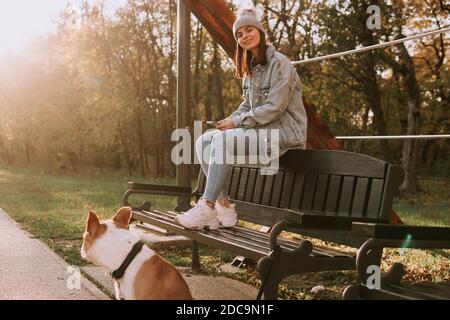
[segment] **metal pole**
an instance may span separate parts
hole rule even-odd
[[[295,66],[307,63],[341,57],[346,55],[353,54],[365,51],[372,50],[407,41],[442,33],[450,32],[450,27],[445,28],[427,32],[422,34],[419,34],[395,40],[370,46],[337,53],[319,57],[292,62],[292,65]]]
[[[450,135],[448,134],[443,134],[439,135],[402,135],[380,136],[339,136],[335,137],[335,139],[342,140],[409,140],[430,139],[449,139]]]
[[[177,102],[176,106],[177,114],[177,128],[190,128],[190,30],[190,11],[183,0],[178,0],[177,13]],[[191,186],[191,171],[190,164],[181,164],[176,167],[176,180],[178,186]],[[177,197],[177,205],[180,210],[187,210],[189,207],[190,199],[186,197]]]

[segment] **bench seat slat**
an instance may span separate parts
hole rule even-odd
[[[369,223],[358,223],[356,222],[352,224],[352,229],[354,234],[364,236],[371,238],[392,239],[405,239],[409,236],[411,240],[450,241],[450,227],[433,227],[419,226],[397,225]]]
[[[335,251],[320,247],[314,247],[313,254],[317,255],[336,256],[353,256],[353,255],[342,253],[338,251]],[[300,241],[295,241],[284,238],[279,238],[278,243],[284,248],[291,250],[297,249]],[[238,230],[241,237],[245,234],[249,233],[250,229],[240,228],[236,226],[232,228],[223,229],[222,232],[226,232],[229,233],[234,234],[237,232],[234,230]],[[258,231],[251,232],[251,237],[257,237],[265,242],[268,247],[269,245],[269,235]]]
[[[254,253],[253,256],[257,256],[261,254],[267,255],[269,252],[269,234],[256,231],[248,232],[250,229],[232,227],[218,230],[214,230],[207,232],[196,232],[205,236],[206,240],[210,240],[213,238],[218,241],[221,241],[230,245],[235,245],[243,250],[251,251]],[[154,224],[161,228],[178,233],[180,228],[187,232],[193,233],[197,231],[187,230],[177,225],[174,221],[174,212],[167,212],[156,210],[152,210],[150,211],[133,211],[133,217],[143,221],[148,220],[147,222]],[[311,255],[315,257],[352,257],[340,252],[322,248],[314,248]],[[280,238],[279,243],[282,248],[289,251],[295,250],[298,246],[298,243],[287,239]]]
[[[199,242],[216,247],[223,250],[235,252],[236,254],[244,256],[254,260],[258,260],[267,255],[267,252],[261,251],[251,250],[247,247],[239,245],[230,241],[226,241],[220,240],[210,232],[199,232],[188,230],[173,223],[170,223],[166,221],[161,221],[158,216],[151,215],[150,212],[145,212],[133,211],[133,218],[156,226],[187,237]]]
[[[268,234],[260,233],[260,235],[248,234],[245,229],[242,229],[238,232],[235,231],[234,228],[221,229],[221,234],[225,235],[225,234],[229,235],[234,238],[235,237],[244,238],[251,241],[254,241],[256,236],[258,242],[265,247],[269,249],[269,238]],[[278,244],[284,249],[291,251],[297,249],[300,243],[291,241],[290,240],[282,238],[278,240]],[[321,255],[330,256],[336,256],[338,253],[330,251],[319,249],[321,250],[313,250],[312,254],[315,256]]]

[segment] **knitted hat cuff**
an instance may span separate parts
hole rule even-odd
[[[263,32],[265,32],[264,28],[260,22],[257,18],[255,13],[254,12],[250,10],[246,10],[237,18],[233,25],[233,34],[236,40],[237,40],[236,32],[239,29],[246,26],[251,26],[256,28]]]

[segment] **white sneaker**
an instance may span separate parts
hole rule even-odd
[[[219,227],[219,222],[215,210],[208,206],[204,199],[200,199],[194,207],[187,211],[175,217],[175,222],[180,225],[188,229],[202,230],[206,227],[212,230],[217,230]]]
[[[217,200],[215,204],[215,209],[220,225],[224,227],[231,227],[235,225],[236,225],[237,221],[238,221],[237,214],[235,209],[236,205],[235,203],[231,204],[229,208],[222,206]]]

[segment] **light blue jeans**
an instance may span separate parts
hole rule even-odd
[[[196,154],[207,179],[204,195],[209,201],[214,202],[219,198],[228,197],[228,191],[226,187],[227,179],[230,172],[229,164],[236,163],[242,164],[247,163],[259,165],[264,164],[264,159],[261,163],[261,155],[264,150],[264,144],[259,133],[258,129],[235,128],[223,131],[217,130],[208,131],[198,138],[196,142]]]

